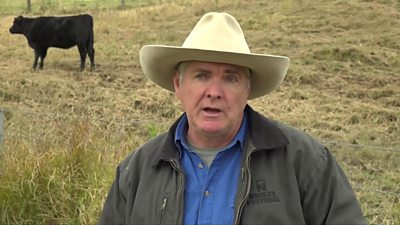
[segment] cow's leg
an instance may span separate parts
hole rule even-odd
[[[42,69],[43,69],[44,64],[44,60],[47,54],[47,50],[49,49],[46,48],[42,48],[44,49],[41,49],[40,55],[40,59],[41,59],[39,64],[39,68]]]
[[[87,51],[85,46],[81,44],[78,44],[78,48],[80,55],[80,62],[81,60],[80,67],[81,71],[83,71],[85,67],[85,64]]]
[[[91,71],[95,69],[95,62],[94,58],[95,56],[95,52],[94,48],[91,48],[91,51],[90,49],[88,53],[90,60],[90,64],[91,62],[90,69]]]
[[[91,71],[95,69],[95,50],[93,46],[93,31],[92,31],[87,42],[87,47],[88,55],[90,59],[90,64],[91,62],[90,69]]]
[[[34,49],[34,58],[33,67],[32,65],[33,70],[35,70],[37,66],[38,60],[40,54],[39,53],[39,49]]]

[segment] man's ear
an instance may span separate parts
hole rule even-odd
[[[178,71],[175,71],[173,78],[173,81],[175,94],[177,94],[178,90],[179,92],[180,84],[180,77]]]
[[[247,96],[247,100],[249,96],[251,91],[251,80],[247,81],[250,83],[248,83],[247,94],[246,92]]]

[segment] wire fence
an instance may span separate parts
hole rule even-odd
[[[4,113],[2,109],[0,109],[0,154],[2,153],[3,145],[4,129]]]
[[[353,147],[356,149],[374,149],[378,150],[396,152],[400,153],[400,148],[396,147],[388,146],[383,146],[369,145],[354,143],[349,143],[344,141],[338,140],[328,140],[320,139],[320,143],[336,146],[348,146]],[[91,118],[99,122],[105,122],[122,127],[128,126],[132,124],[139,125],[146,125],[154,123],[155,121],[139,119],[141,120],[124,117],[119,116],[115,116],[112,118],[99,117],[97,118]],[[65,117],[65,113],[52,113],[48,112],[44,113],[33,111],[27,110],[23,110],[18,112],[35,117],[39,116],[43,117],[47,117],[49,120],[54,118]],[[12,111],[5,109],[0,109],[0,147],[2,143],[4,136],[4,123],[5,113],[12,113]],[[162,123],[164,122],[157,121],[156,123],[159,125],[168,125],[171,123],[169,122]],[[77,117],[82,117],[79,115],[74,115]]]
[[[338,140],[320,140],[320,142],[326,145],[330,145],[331,147],[344,146],[349,146],[360,151],[371,149],[380,151],[385,152],[391,152],[395,154],[400,154],[400,148],[396,147],[388,146],[380,146],[360,144],[350,143],[344,141]],[[138,120],[130,118],[120,117],[116,116],[112,118],[90,118],[100,123],[106,123],[111,124],[117,128],[122,130],[135,124],[135,126],[144,126],[154,124],[156,123],[153,121]],[[369,187],[361,186],[354,186],[353,188],[357,191],[372,192],[389,196],[393,196],[396,198],[400,198],[400,192],[388,190],[378,189]],[[67,115],[60,113],[43,113],[31,111],[19,111],[19,113],[33,117],[45,117],[49,120],[61,119]],[[6,117],[5,114],[8,113],[14,113],[9,110],[0,109],[0,155],[2,152],[3,146],[3,142],[6,131],[4,130]],[[157,121],[157,126],[166,126],[170,125],[170,122],[165,122],[165,123]],[[24,138],[36,138],[30,134]],[[83,116],[79,115],[75,115],[77,118]],[[24,137],[23,135],[20,137]]]
[[[146,5],[157,3],[160,3],[160,0],[96,0],[2,0],[2,4],[0,4],[0,14],[31,13],[37,13],[49,11],[59,11],[64,12],[80,10],[97,9],[101,9],[108,8],[112,9],[119,8],[127,8]]]
[[[327,144],[337,145],[344,146],[349,146],[354,147],[358,149],[364,149],[362,148],[382,150],[386,151],[390,151],[399,152],[400,154],[400,148],[392,147],[386,146],[388,147],[377,146],[371,145],[355,144],[343,142],[338,141],[326,140],[321,140],[322,143]]]

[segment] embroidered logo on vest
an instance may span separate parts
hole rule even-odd
[[[252,188],[248,198],[247,205],[261,204],[279,202],[281,201],[275,191],[271,190],[267,190],[267,186],[265,180],[259,179],[254,181],[254,187],[256,188]]]

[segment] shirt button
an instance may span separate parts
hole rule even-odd
[[[203,167],[204,166],[200,163],[199,162],[198,166],[201,170]]]
[[[206,190],[204,194],[205,194],[205,195],[207,198],[210,194],[208,190]]]

